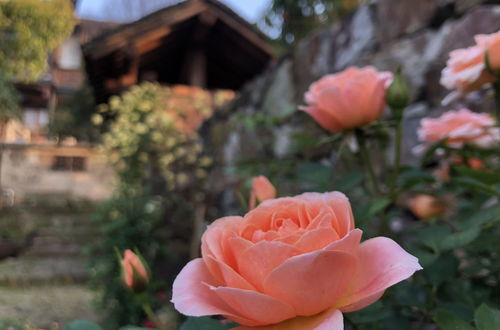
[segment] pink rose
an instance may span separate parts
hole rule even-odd
[[[495,120],[491,115],[484,113],[475,113],[467,109],[455,111],[449,111],[445,113],[440,117],[436,118],[424,118],[421,122],[421,126],[418,131],[418,135],[420,140],[427,142],[435,143],[446,138],[446,144],[452,147],[461,147],[465,144],[470,144],[485,148],[489,148],[500,142],[500,129],[495,127]]]
[[[442,72],[440,83],[448,89],[456,89],[459,93],[464,94],[479,89],[485,84],[490,83],[495,81],[495,77],[486,70],[485,63],[485,53],[489,44],[500,35],[499,33],[488,35],[475,35],[476,45],[468,48],[455,50],[451,52],[446,68]]]
[[[489,63],[490,68],[495,72],[500,71],[500,32],[498,32],[489,36],[487,47],[487,51]]]
[[[305,100],[308,105],[299,108],[308,113],[321,126],[327,130],[334,132],[347,130],[362,126],[376,120],[381,116],[385,106],[385,93],[392,80],[392,74],[389,72],[378,72],[374,67],[365,67],[363,68],[351,67],[341,72],[325,76],[311,85],[305,95]]]
[[[252,209],[256,206],[256,201],[262,202],[269,199],[274,199],[277,194],[276,189],[271,183],[265,176],[259,176],[252,179],[252,183],[251,194],[249,204],[249,208]]]
[[[360,243],[362,231],[355,228],[352,211],[347,197],[339,192],[325,193],[307,193],[294,197],[281,198],[266,201],[242,217],[237,216],[221,218],[209,226],[202,238],[202,257],[191,261],[183,269],[174,282],[172,301],[179,312],[189,316],[222,315],[242,325],[242,329],[253,327],[276,330],[287,329],[343,329],[342,312],[350,312],[366,307],[379,299],[387,288],[409,277],[416,271],[421,269],[417,259],[403,250],[396,242],[384,237],[378,237]]]

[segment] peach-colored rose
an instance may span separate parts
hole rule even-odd
[[[489,35],[475,35],[476,45],[463,49],[458,49],[451,52],[446,68],[442,70],[441,84],[449,89],[456,89],[459,93],[464,94],[479,89],[485,84],[490,83],[495,81],[495,77],[486,70],[485,61],[485,53],[491,42],[500,36],[500,32]]]
[[[277,193],[275,188],[268,179],[264,176],[259,176],[252,179],[252,183],[251,194],[249,204],[249,208],[252,209],[256,206],[256,202],[262,202],[266,200],[276,198]]]
[[[417,259],[403,250],[396,242],[384,237],[378,237],[360,243],[362,231],[355,228],[352,211],[347,197],[339,192],[325,193],[306,193],[298,196],[267,200],[241,218],[236,216],[219,219],[209,226],[202,238],[202,257],[189,262],[177,277],[173,285],[173,302],[177,310],[185,315],[198,316],[220,314],[244,326],[240,330],[255,327],[262,330],[317,329],[343,329],[342,312],[350,312],[366,307],[379,299],[387,288],[407,278],[421,268]]]
[[[141,260],[135,253],[128,249],[124,252],[124,256],[122,260],[123,276],[124,284],[129,288],[138,291],[142,290],[149,281],[149,277],[148,272],[146,268]]]
[[[456,111],[449,111],[445,113],[440,117],[436,118],[425,118],[421,120],[421,125],[418,131],[419,139],[426,142],[434,143],[446,139],[446,144],[453,147],[460,147],[466,144],[470,144],[485,148],[489,148],[500,142],[500,129],[494,126],[496,121],[491,115],[484,113],[475,113],[467,109],[463,109]]]
[[[445,211],[444,203],[435,197],[428,195],[424,194],[420,194],[408,200],[407,205],[408,207],[415,216],[423,220],[438,216],[443,215]]]
[[[374,67],[365,67],[363,68],[351,67],[341,72],[325,76],[311,85],[305,95],[305,100],[307,105],[299,108],[308,113],[321,126],[327,130],[334,132],[347,130],[362,126],[376,120],[381,116],[385,106],[385,93],[392,80],[392,74],[389,72],[378,72]]]

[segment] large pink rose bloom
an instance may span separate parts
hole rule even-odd
[[[465,144],[469,144],[484,148],[489,148],[494,146],[500,142],[500,129],[493,126],[496,124],[495,120],[491,115],[484,113],[475,113],[467,109],[455,111],[449,111],[445,113],[440,117],[436,118],[424,118],[421,122],[421,126],[418,131],[418,136],[421,141],[435,143],[444,139],[447,145],[454,147],[461,147]]]
[[[383,237],[378,237],[360,243],[362,231],[355,228],[352,211],[347,197],[339,192],[325,193],[307,193],[294,197],[267,200],[241,218],[237,216],[222,218],[210,225],[202,238],[202,257],[189,262],[177,277],[173,285],[173,302],[178,311],[188,316],[222,315],[244,326],[240,329],[250,328],[279,330],[284,329],[326,329],[330,330],[343,329],[342,312],[354,311],[366,307],[379,299],[387,288],[407,278],[421,268],[416,258],[406,252],[393,240]]]
[[[500,36],[500,32],[488,35],[475,35],[476,45],[468,48],[455,50],[450,53],[446,68],[442,72],[440,83],[448,89],[456,89],[459,93],[464,94],[479,89],[485,84],[490,83],[495,81],[495,77],[486,70],[485,61],[485,53],[492,42]]]
[[[378,72],[374,67],[365,67],[363,68],[351,67],[341,72],[325,76],[311,85],[305,95],[305,100],[308,105],[299,108],[311,115],[318,124],[327,130],[334,132],[347,130],[362,126],[378,119],[382,114],[385,107],[385,91],[392,81],[392,74],[389,72]]]

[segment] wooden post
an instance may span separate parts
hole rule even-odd
[[[200,250],[200,243],[203,230],[206,212],[206,205],[199,202],[195,207],[193,223],[193,232],[191,240],[190,249],[190,258],[193,259],[199,257],[200,253],[199,248]]]

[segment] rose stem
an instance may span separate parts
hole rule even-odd
[[[149,303],[144,303],[143,302],[142,307],[148,318],[158,330],[162,330],[165,329],[160,321],[153,312]]]
[[[358,144],[362,160],[367,171],[373,186],[374,190],[377,195],[381,195],[381,193],[376,177],[374,170],[372,166],[371,159],[368,151],[366,147],[366,142],[365,138],[364,133],[361,129],[356,129],[355,132],[356,139]]]

